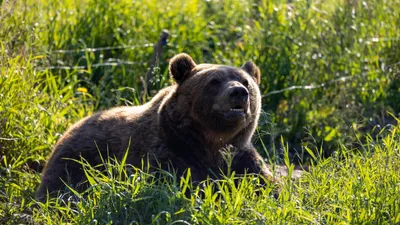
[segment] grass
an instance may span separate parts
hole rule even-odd
[[[16,1],[0,1],[0,224],[7,224],[227,224],[400,224],[400,129],[398,120],[400,111],[399,67],[400,55],[400,0],[374,1],[259,1],[243,0],[221,1],[134,1],[120,0],[46,1],[38,0]],[[58,199],[50,199],[44,204],[36,202],[33,198],[45,160],[57,140],[70,125],[95,111],[117,105],[136,105],[149,99],[144,93],[142,81],[150,65],[152,54],[152,44],[156,42],[162,29],[168,29],[171,35],[163,55],[159,60],[151,87],[152,93],[171,83],[167,69],[168,59],[178,52],[187,52],[198,62],[218,63],[239,66],[250,59],[260,66],[262,73],[263,114],[254,140],[260,152],[266,156],[267,161],[286,165],[291,172],[294,162],[309,165],[311,170],[298,180],[284,178],[279,197],[274,199],[273,187],[255,188],[259,178],[249,176],[237,182],[231,174],[221,181],[207,181],[198,187],[190,186],[190,173],[182,182],[168,172],[158,179],[145,172],[114,161],[107,162],[108,177],[89,167],[87,173],[92,183],[90,189],[63,203]],[[93,52],[86,48],[97,48]]]

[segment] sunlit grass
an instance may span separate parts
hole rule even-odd
[[[36,182],[37,175],[31,174],[31,176],[12,174],[13,180],[2,187],[6,194],[2,198],[6,204],[2,205],[3,221],[13,223],[24,221],[48,224],[66,222],[82,224],[101,224],[110,223],[135,224],[171,224],[175,223],[224,224],[281,224],[285,223],[300,224],[341,224],[396,224],[400,222],[399,193],[400,174],[399,127],[392,127],[387,135],[368,152],[356,153],[344,148],[335,156],[328,159],[322,159],[298,180],[284,179],[279,196],[275,199],[273,186],[256,188],[260,178],[249,176],[240,179],[229,176],[219,181],[206,181],[198,186],[192,186],[189,173],[180,181],[172,174],[165,172],[160,176],[155,177],[139,169],[133,168],[126,170],[124,164],[112,161],[106,162],[106,175],[87,165],[86,170],[91,186],[86,192],[70,198],[69,202],[64,202],[60,199],[52,199],[45,203],[36,203],[28,197],[31,190],[18,191],[23,182],[31,185]]]

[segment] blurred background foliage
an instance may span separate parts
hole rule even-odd
[[[168,75],[168,61],[175,54],[186,51],[199,63],[214,63],[241,66],[246,60],[252,60],[260,67],[262,74],[263,113],[255,140],[261,151],[263,144],[267,153],[281,154],[280,137],[284,139],[290,150],[292,160],[306,162],[304,147],[330,155],[341,145],[362,150],[367,130],[378,134],[384,126],[396,122],[391,115],[400,115],[400,88],[399,73],[400,51],[400,0],[365,1],[357,0],[330,1],[326,0],[225,0],[158,0],[88,0],[58,1],[28,0],[24,1],[6,0],[1,2],[0,26],[1,68],[1,100],[0,149],[1,153],[15,157],[21,153],[10,151],[13,145],[26,146],[26,152],[35,149],[35,160],[43,160],[60,134],[72,123],[94,111],[118,105],[136,105],[147,101],[161,88],[172,83]],[[151,81],[151,93],[148,97],[143,90],[144,78],[150,66],[154,45],[163,29],[169,29],[170,37],[154,71],[155,75]],[[41,100],[35,99],[28,104],[30,96],[42,95]],[[30,118],[14,118],[26,116],[26,111],[33,111]],[[37,137],[39,129],[43,129],[42,137]],[[274,161],[280,161],[280,157],[274,157]]]

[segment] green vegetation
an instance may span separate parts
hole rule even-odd
[[[0,224],[52,224],[69,223],[92,224],[354,224],[400,224],[400,132],[399,119],[400,107],[400,4],[399,0],[288,1],[278,0],[178,1],[83,0],[79,1],[31,0],[0,1]],[[239,181],[237,187],[231,174],[221,181],[207,181],[200,188],[190,186],[190,174],[181,182],[172,174],[165,173],[165,177],[158,179],[134,167],[129,174],[119,162],[108,162],[108,177],[91,168],[86,169],[93,187],[86,192],[77,194],[66,203],[51,198],[46,204],[37,204],[33,198],[44,162],[57,140],[68,127],[81,118],[98,110],[118,105],[136,105],[149,99],[143,90],[143,81],[151,62],[153,47],[162,29],[168,29],[171,34],[162,56],[158,61],[151,87],[151,94],[171,83],[167,69],[168,59],[178,52],[187,52],[198,62],[218,63],[239,66],[251,58],[262,70],[263,113],[255,141],[269,162],[285,164],[291,172],[294,163],[310,165],[311,171],[296,181],[284,177],[279,198],[273,198],[274,187],[255,188],[259,178],[249,176]]]

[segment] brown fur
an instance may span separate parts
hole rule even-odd
[[[149,102],[141,106],[129,107],[119,107],[97,113],[80,121],[70,128],[57,143],[50,157],[44,170],[40,186],[37,192],[37,198],[42,201],[48,192],[52,194],[62,189],[64,185],[62,180],[73,185],[85,180],[81,165],[65,158],[79,159],[83,157],[92,165],[98,165],[102,163],[99,151],[104,159],[107,156],[121,159],[129,147],[127,163],[137,167],[141,167],[141,160],[146,156],[149,160],[150,166],[156,167],[160,165],[166,170],[171,162],[179,176],[190,167],[193,181],[200,181],[220,173],[220,169],[226,169],[220,150],[225,147],[230,146],[237,152],[232,165],[232,170],[238,174],[249,173],[259,173],[268,179],[273,179],[272,175],[263,163],[261,158],[251,143],[251,138],[256,128],[261,106],[261,98],[258,86],[260,79],[260,73],[258,68],[253,62],[248,62],[241,68],[209,64],[196,65],[190,56],[183,54],[179,54],[170,61],[170,73],[177,83],[162,90]],[[240,99],[245,113],[243,117],[229,111]],[[246,96],[246,89],[248,93],[247,101]]]

